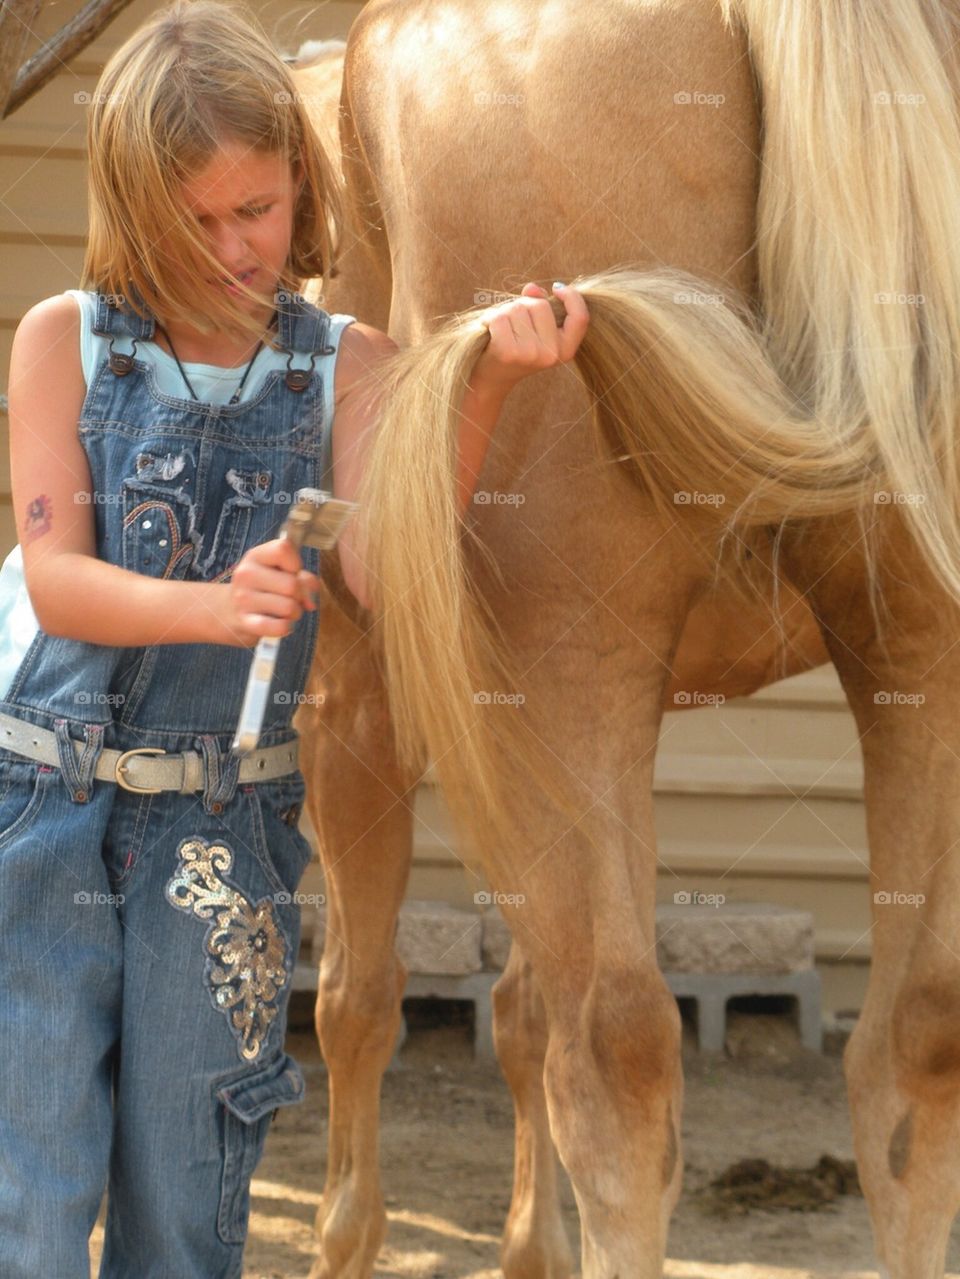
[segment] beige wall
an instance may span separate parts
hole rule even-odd
[[[813,910],[829,1008],[857,1006],[863,993],[868,928],[865,836],[854,725],[831,672],[824,669],[724,707],[668,715],[662,731],[656,783],[656,811],[662,863],[658,876],[658,896],[667,901],[679,887],[724,892],[731,899],[769,899]],[[101,38],[0,127],[0,390],[5,391],[11,338],[21,315],[37,300],[77,284],[85,233],[85,107],[73,95],[92,91],[105,58],[157,5],[136,0]],[[431,785],[422,786],[417,803],[426,820],[418,831],[411,897],[441,897],[471,909],[476,883],[465,875],[450,848],[450,825]],[[335,1],[309,8],[278,2],[255,6],[279,47],[293,51],[303,39],[345,36],[361,3]],[[0,412],[0,555],[5,555],[15,540],[9,493],[6,413]],[[59,6],[44,5],[38,35],[45,36],[65,11]]]

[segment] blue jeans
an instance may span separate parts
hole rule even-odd
[[[301,1068],[283,1049],[287,1006],[301,927],[293,895],[311,854],[297,824],[304,788],[299,772],[271,782],[237,785],[225,801],[204,802],[203,795],[134,794],[99,780],[81,803],[56,769],[0,750],[0,1034],[6,1047],[0,1079],[0,1277],[13,1279],[89,1279],[88,1242],[106,1184],[108,1211],[100,1279],[233,1279],[240,1276],[249,1209],[249,1186],[274,1112],[303,1098]]]

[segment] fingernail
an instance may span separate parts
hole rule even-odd
[[[567,286],[561,282],[554,282],[552,286],[554,292],[564,289]]]

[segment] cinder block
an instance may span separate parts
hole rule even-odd
[[[725,903],[720,906],[667,903],[656,907],[656,945],[659,968],[664,972],[718,974],[784,974],[808,971],[814,967],[814,942],[813,917],[809,912],[787,908],[772,903]]]
[[[484,912],[482,918],[482,937],[481,941],[483,968],[490,970],[502,970],[506,966],[512,940],[512,935],[499,909],[494,906]]]
[[[409,972],[458,976],[481,971],[481,919],[476,912],[459,910],[443,902],[414,900],[405,901],[400,910],[396,942],[397,953]]]

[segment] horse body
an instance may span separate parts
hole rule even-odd
[[[494,997],[496,1047],[516,1103],[516,1178],[501,1256],[506,1279],[564,1279],[573,1269],[557,1203],[555,1149],[571,1178],[581,1218],[583,1279],[652,1279],[662,1273],[668,1225],[681,1183],[679,1015],[655,964],[652,769],[661,712],[681,688],[739,695],[832,657],[862,733],[875,884],[890,894],[927,892],[926,907],[877,907],[870,995],[847,1058],[858,1160],[889,1279],[933,1279],[942,1273],[948,1229],[959,1202],[956,962],[946,943],[955,930],[956,806],[924,799],[925,780],[952,799],[960,740],[950,712],[957,613],[893,508],[883,511],[886,533],[877,574],[886,613],[882,635],[870,596],[862,523],[851,513],[789,526],[781,540],[783,576],[775,579],[766,531],[749,538],[755,560],[769,566],[765,594],[747,605],[703,556],[693,509],[671,521],[591,439],[588,394],[570,369],[528,378],[508,399],[480,480],[474,525],[493,561],[473,556],[470,568],[522,676],[527,708],[576,801],[594,824],[589,838],[538,791],[506,779],[511,841],[478,836],[475,852],[493,889],[523,896],[523,907],[503,907],[516,941]],[[526,0],[481,8],[465,0],[372,0],[356,19],[346,53],[340,130],[350,218],[338,271],[322,302],[387,329],[402,346],[420,343],[438,318],[532,279],[565,280],[619,263],[681,266],[712,287],[756,295],[760,122],[746,38],[707,0],[637,4],[608,0],[592,5],[589,30],[570,0]],[[320,972],[317,1027],[331,1082],[329,1175],[317,1227],[323,1250],[312,1279],[366,1279],[384,1234],[377,1151],[378,1088],[397,1033],[404,976],[392,944],[410,863],[412,794],[420,773],[392,749],[388,703],[365,622],[333,571],[312,678],[326,699],[300,712],[311,816],[321,840],[328,890],[328,937]],[[878,691],[924,690],[925,713],[902,703],[877,710]]]

